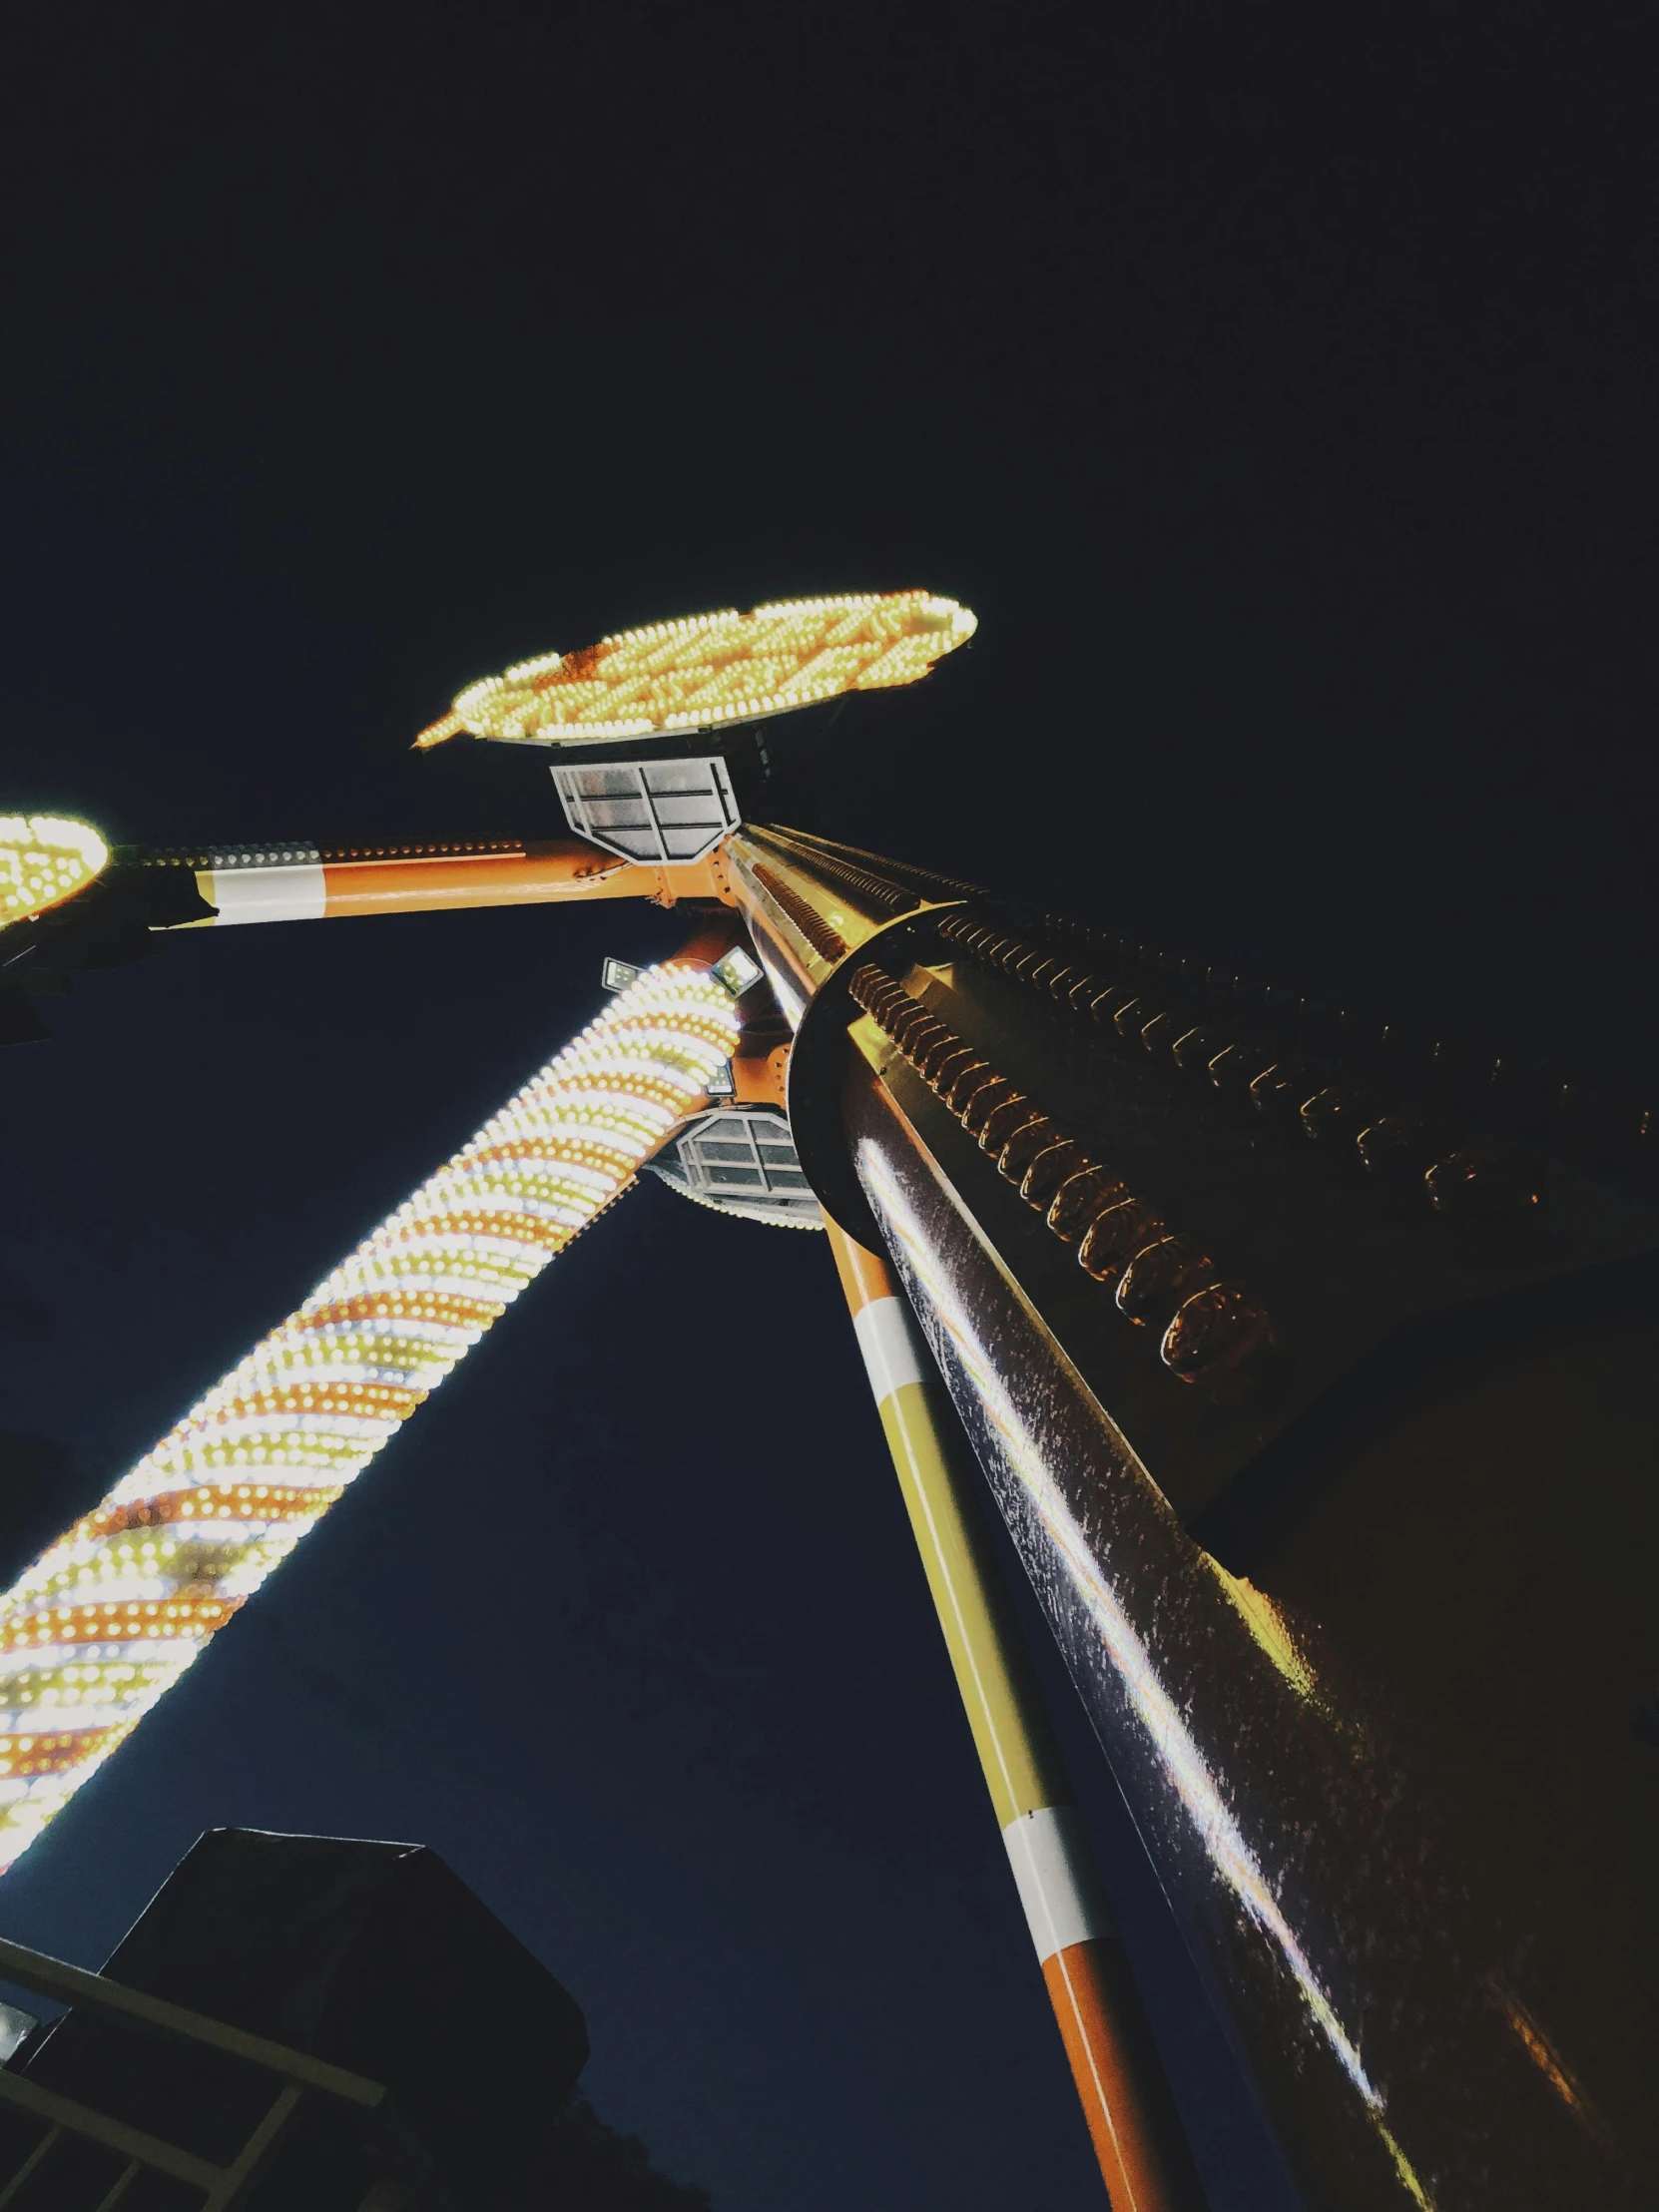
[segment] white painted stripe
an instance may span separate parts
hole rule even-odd
[[[312,863],[212,871],[207,897],[218,909],[218,926],[261,922],[324,917],[326,900],[324,867]]]
[[[1073,1943],[1114,1933],[1110,1915],[1098,1890],[1087,1844],[1076,1810],[1069,1806],[1043,1808],[1013,1820],[1002,1834],[1040,1963]]]
[[[904,1384],[922,1381],[905,1308],[899,1299],[891,1295],[871,1301],[854,1316],[854,1329],[867,1372],[873,1396],[878,1404]]]

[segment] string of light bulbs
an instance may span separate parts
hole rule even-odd
[[[13,1863],[530,1281],[633,1181],[637,1169],[707,1104],[709,1084],[733,1053],[740,1029],[733,993],[706,969],[672,962],[646,971],[327,1277],[295,1313],[274,1330],[0,1598],[0,1872]]]

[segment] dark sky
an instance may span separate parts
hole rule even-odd
[[[121,839],[558,830],[544,759],[502,748],[406,749],[469,677],[636,621],[799,592],[923,583],[975,606],[981,635],[917,694],[859,701],[799,744],[795,819],[1063,908],[1651,1082],[1655,653],[1653,9],[1511,5],[1313,10],[426,7],[398,11],[56,7],[11,20],[0,119],[7,225],[0,505],[8,669],[0,805],[79,811]],[[722,1221],[648,1187],[556,1265],[0,1890],[4,1933],[96,1961],[202,1827],[230,1822],[429,1841],[571,1985],[591,2017],[594,2101],[730,2212],[1069,2212],[1100,2197],[823,1243]],[[4,1055],[0,1426],[69,1510],[98,1492],[596,1006],[599,956],[669,949],[664,917],[625,908],[427,917],[200,935],[47,1009],[58,1039]],[[1218,2212],[1285,2203],[1059,1681],[1055,1702],[1190,2109]]]

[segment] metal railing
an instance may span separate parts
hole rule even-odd
[[[426,2160],[396,2118],[386,2086],[326,2061],[11,1942],[0,1939],[0,1980],[129,2029],[175,2038],[244,2064],[272,2078],[278,2085],[272,2101],[230,2163],[221,2165],[17,2073],[0,2068],[0,2103],[43,2124],[44,2133],[13,2171],[0,2174],[0,2212],[53,2201],[41,2193],[53,2158],[70,2141],[92,2143],[127,2161],[93,2212],[114,2212],[141,2173],[157,2172],[202,2193],[202,2212],[237,2212],[289,2133],[306,2099],[318,2099],[361,2116],[366,2148],[381,2166],[357,2212],[397,2212],[425,2200]]]

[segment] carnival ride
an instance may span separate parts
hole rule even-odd
[[[1659,2159],[1650,2098],[1652,1976],[1619,1948],[1639,1880],[1627,1803],[1655,1786],[1624,1678],[1651,1661],[1651,1578],[1622,1584],[1612,1633],[1553,1541],[1575,1481],[1630,1522],[1651,1461],[1652,1411],[1629,1380],[1652,1336],[1650,1119],[1550,1073],[1258,988],[1195,960],[999,901],[963,881],[749,819],[776,717],[805,704],[915,682],[974,633],[967,609],[922,591],[803,601],[646,627],[473,684],[418,738],[547,746],[571,839],[113,852],[86,826],[42,817],[0,820],[0,1041],[40,1035],[29,982],[175,929],[500,904],[643,897],[696,916],[680,954],[646,971],[607,962],[611,1002],[0,1598],[0,1851],[15,1860],[529,1282],[647,1169],[693,1200],[763,1224],[826,1229],[1109,2196],[1119,2210],[1196,2204],[1197,2182],[982,1528],[965,1431],[1251,2079],[1309,2201],[1357,2207],[1637,2205]],[[1433,1565],[1451,1519],[1479,1525],[1503,1514],[1507,1565],[1464,1575],[1453,1623]],[[1577,1405],[1570,1453],[1548,1408]]]

